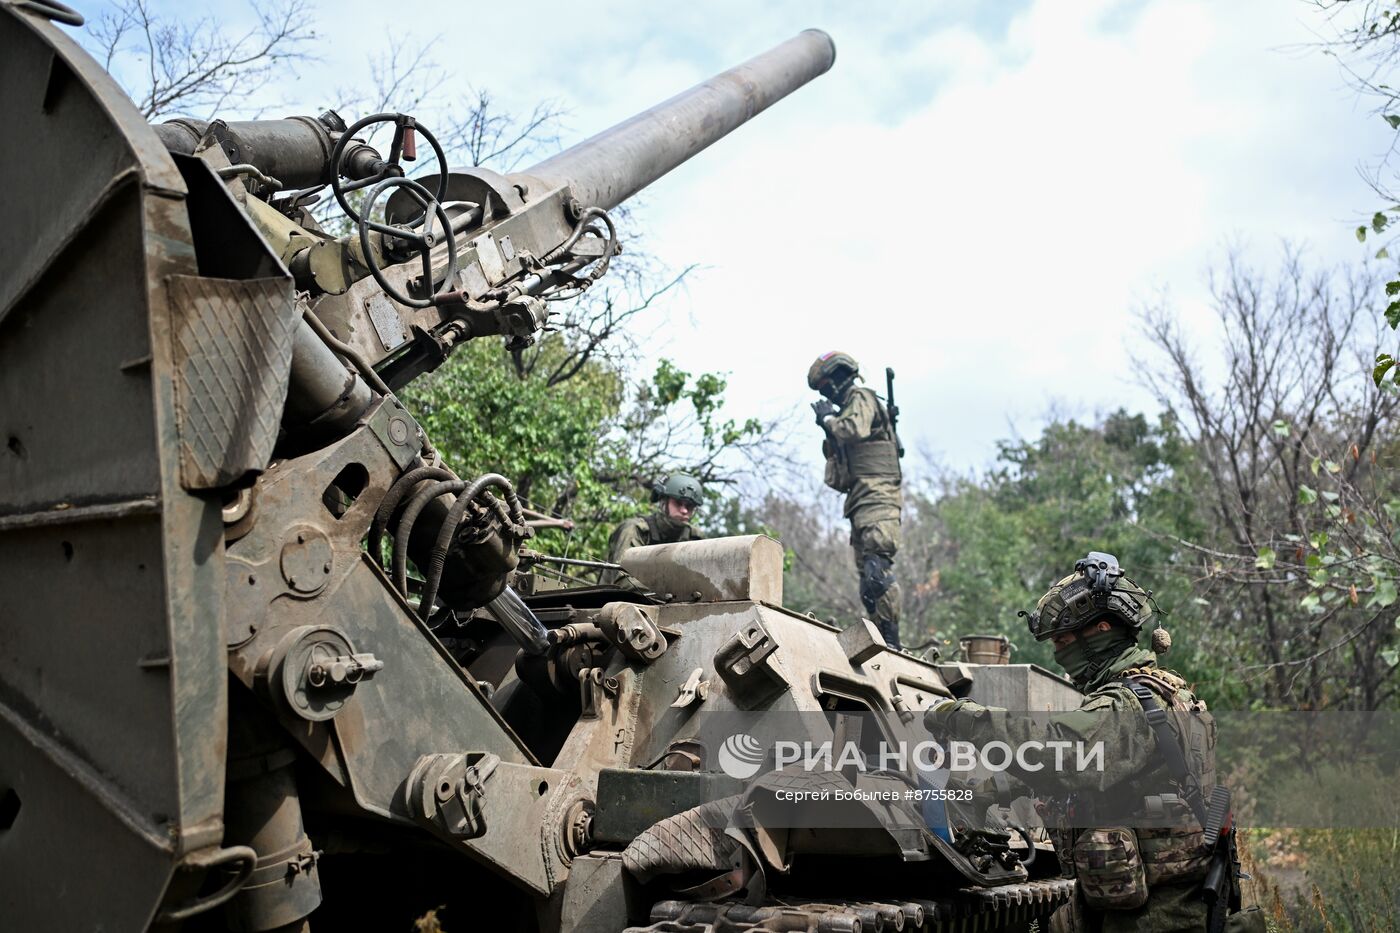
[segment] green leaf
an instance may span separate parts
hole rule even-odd
[[[1385,311],[1385,318],[1393,330],[1400,326],[1400,301],[1393,301],[1387,307]]]
[[[1338,462],[1330,460],[1326,462],[1325,466],[1328,472],[1335,474],[1341,471],[1342,467]]]
[[[1310,471],[1315,476],[1319,475],[1319,473],[1321,462],[1320,458],[1312,458],[1310,465]]]
[[[1300,607],[1311,613],[1320,613],[1324,611],[1321,602],[1320,596],[1315,592],[1310,592],[1303,597],[1299,602]]]
[[[1400,281],[1392,281],[1385,283],[1385,291],[1387,296],[1393,297],[1398,294],[1400,294]]]
[[[1317,492],[1308,485],[1300,484],[1298,494],[1298,502],[1302,505],[1309,505],[1315,503],[1318,497]]]
[[[1391,606],[1400,596],[1400,590],[1397,590],[1397,584],[1395,580],[1389,577],[1376,580],[1375,591],[1367,605],[1383,608]]]
[[[1380,657],[1388,667],[1394,667],[1400,663],[1400,651],[1394,648],[1390,648],[1381,650]]]
[[[1390,255],[1387,248],[1383,247],[1375,254],[1375,259],[1388,259]]]
[[[1366,235],[1367,231],[1365,226],[1358,226],[1355,231],[1355,234],[1358,241],[1364,243],[1366,239]]]
[[[1373,370],[1373,382],[1379,386],[1384,379],[1388,371],[1397,365],[1397,360],[1389,354],[1380,354],[1376,359],[1376,364]]]
[[[1400,115],[1394,114],[1385,114],[1384,118],[1393,129],[1400,129]]]
[[[1259,569],[1267,570],[1271,569],[1275,566],[1276,558],[1276,553],[1272,548],[1264,547],[1258,550],[1254,566]]]
[[[1378,211],[1373,216],[1371,223],[1372,229],[1377,233],[1382,232],[1386,227],[1388,223],[1388,219],[1383,213]]]
[[[1313,533],[1310,537],[1310,542],[1314,548],[1320,551],[1324,549],[1328,543],[1329,537],[1328,533],[1320,531]]]
[[[1279,420],[1275,420],[1271,426],[1274,432],[1281,437],[1288,437],[1291,430],[1290,426],[1287,421]]]

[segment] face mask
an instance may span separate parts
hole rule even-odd
[[[1115,625],[1108,631],[1085,637],[1077,638],[1054,653],[1055,660],[1074,681],[1082,683],[1091,679],[1106,664],[1114,659],[1135,641],[1131,634]]]
[[[1095,659],[1090,655],[1085,641],[1081,638],[1077,638],[1060,648],[1055,650],[1054,654],[1055,662],[1064,669],[1071,679],[1077,682],[1086,681]]]

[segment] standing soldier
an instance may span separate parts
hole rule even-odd
[[[608,562],[617,563],[625,551],[633,547],[680,542],[703,538],[703,534],[691,522],[703,499],[702,485],[696,477],[682,473],[674,473],[653,485],[652,499],[657,505],[651,513],[626,519],[614,531],[609,541]],[[645,589],[636,579],[621,571],[604,572],[602,582],[636,590]]]
[[[1053,642],[1055,659],[1085,696],[1077,711],[1049,714],[1010,713],[964,700],[944,701],[924,715],[932,732],[982,745],[1003,741],[1015,749],[1034,742],[1101,744],[1108,751],[1100,770],[1056,770],[1039,764],[1032,772],[1014,764],[1007,770],[1038,793],[1062,865],[1077,877],[1078,929],[1096,931],[1218,931],[1227,928],[1232,931],[1264,930],[1259,909],[1239,912],[1239,868],[1227,790],[1214,784],[1215,724],[1181,676],[1159,667],[1155,657],[1171,644],[1163,630],[1154,630],[1151,651],[1137,645],[1141,630],[1154,613],[1149,593],[1125,577],[1113,555],[1093,551],[1039,600],[1027,623],[1034,638]]]
[[[868,616],[876,622],[888,646],[900,648],[899,627],[901,592],[891,567],[901,540],[900,522],[902,506],[900,448],[891,412],[872,389],[856,384],[859,377],[859,364],[847,353],[833,351],[820,356],[809,369],[808,385],[825,397],[812,405],[818,425],[826,432],[822,450],[826,458],[825,484],[846,495],[844,513],[852,525],[850,539],[859,576],[859,592]]]

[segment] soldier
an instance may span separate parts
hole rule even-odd
[[[1085,696],[1078,710],[1044,716],[1017,716],[965,700],[945,701],[925,714],[930,730],[980,745],[999,740],[1015,747],[1035,741],[1104,742],[1104,770],[1008,769],[1039,794],[1063,868],[1078,877],[1078,928],[1095,931],[1223,930],[1227,909],[1238,911],[1238,865],[1225,790],[1214,785],[1215,725],[1183,678],[1158,666],[1153,652],[1164,653],[1171,641],[1161,629],[1154,631],[1151,651],[1137,645],[1140,632],[1153,613],[1150,594],[1124,576],[1114,556],[1093,551],[1039,600],[1027,622],[1037,641],[1052,640],[1057,661]],[[1262,915],[1255,909],[1230,917],[1230,930],[1263,929]],[[1214,913],[1204,898],[1208,873],[1221,907]]]
[[[624,552],[633,547],[701,539],[704,534],[690,523],[703,499],[703,489],[699,479],[684,473],[674,473],[653,485],[652,498],[657,507],[651,513],[626,519],[614,531],[609,542],[608,561],[616,564]],[[640,591],[646,589],[636,579],[621,571],[604,572],[602,582]]]
[[[820,356],[809,369],[808,385],[825,397],[812,405],[818,425],[824,430],[825,484],[845,494],[844,514],[851,523],[850,539],[859,576],[859,592],[868,616],[876,622],[888,646],[900,648],[899,622],[902,594],[891,567],[901,540],[900,522],[902,505],[900,451],[890,412],[873,390],[856,384],[859,377],[858,363],[846,353],[835,351]]]

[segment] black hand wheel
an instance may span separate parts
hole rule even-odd
[[[371,190],[364,205],[364,217],[357,219],[364,260],[375,280],[386,294],[401,304],[416,308],[432,307],[435,303],[438,284],[433,278],[431,253],[438,240],[434,232],[435,221],[439,222],[447,244],[448,262],[441,281],[449,285],[454,282],[457,268],[457,251],[448,216],[438,199],[419,183],[405,177],[390,177],[382,180]],[[422,289],[429,297],[418,299],[403,294],[386,279],[369,239],[371,229],[386,237],[386,247],[390,238],[411,243],[422,262]],[[400,187],[424,208],[423,218],[411,225],[391,225],[370,220],[376,203],[385,192]]]
[[[386,112],[372,115],[356,122],[341,135],[332,152],[331,188],[340,207],[357,225],[361,223],[360,215],[351,206],[345,196],[347,192],[362,189],[391,178],[405,177],[402,159],[413,161],[416,155],[416,136],[420,135],[427,140],[439,163],[438,191],[432,200],[440,203],[446,196],[448,176],[445,154],[433,135],[406,114]],[[388,159],[378,162],[372,175],[342,184],[345,158],[354,136],[368,126],[384,122],[393,122],[396,128]]]

